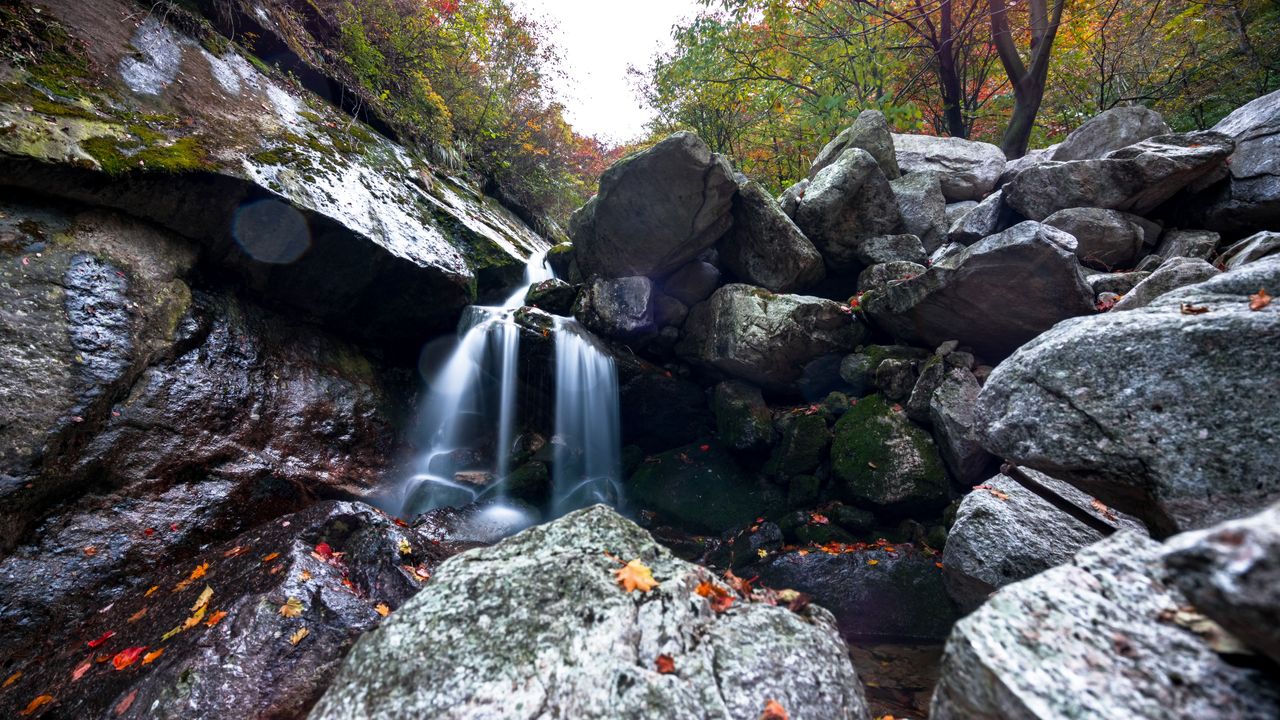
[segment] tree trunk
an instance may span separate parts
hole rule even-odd
[[[940,4],[940,31],[937,51],[939,78],[943,103],[944,116],[949,136],[961,138],[968,138],[968,127],[963,114],[963,86],[956,67],[954,28],[953,24],[951,0],[943,0]]]
[[[1025,66],[1017,50],[1009,24],[1008,13],[1004,0],[989,0],[992,39],[1015,93],[1015,106],[1001,143],[1001,149],[1010,161],[1026,154],[1031,134],[1043,99],[1053,44],[1061,19],[1065,0],[1054,0],[1051,13],[1044,0],[1029,0],[1029,11],[1031,22],[1031,66]]]

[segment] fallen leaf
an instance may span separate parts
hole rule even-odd
[[[695,589],[696,594],[708,598],[723,596],[727,596],[729,591],[710,582],[702,581]]]
[[[98,551],[96,547],[92,545],[90,545],[83,548],[83,552],[86,556],[91,557],[96,555]]]
[[[146,646],[134,646],[121,651],[114,656],[111,661],[114,668],[118,671],[122,670],[131,665],[141,656],[146,649]]]
[[[193,614],[189,617],[180,625],[176,626],[162,635],[161,641],[166,641],[177,634],[195,626],[203,620],[207,610],[208,603],[213,593],[211,586],[206,586],[198,598],[192,609]]]
[[[333,551],[330,545],[324,542],[320,542],[315,547],[315,553],[321,557],[321,558],[326,560],[333,556]]]
[[[235,557],[245,553],[248,549],[238,545],[222,553],[224,558],[228,558]]]
[[[758,720],[790,720],[788,713],[776,700],[770,699],[767,700],[763,711]]]
[[[214,627],[223,619],[228,615],[227,611],[220,610],[213,613],[205,623],[207,627]]]
[[[869,559],[866,564],[873,566],[878,565],[879,560],[875,559]]]
[[[674,659],[668,654],[660,654],[655,659],[655,667],[660,674],[673,674],[675,671]]]
[[[291,596],[279,609],[279,614],[285,617],[298,617],[303,613],[304,607],[301,601]]]
[[[157,591],[159,586],[153,586],[148,589],[144,595],[144,598],[149,597]]]
[[[993,487],[992,486],[983,484],[983,485],[972,486],[974,490],[981,490],[985,491],[997,499],[1004,501],[1008,500],[1009,496],[1008,494]]]
[[[826,525],[830,523],[829,519],[825,515],[815,512],[810,514],[810,518],[811,522],[821,525]]]
[[[309,634],[309,629],[303,626],[290,636],[289,640],[290,644],[296,646]]]
[[[100,646],[116,634],[114,631],[106,631],[98,638],[87,643],[88,647],[92,648],[96,648]]]
[[[147,528],[143,530],[144,537],[150,538],[154,536],[155,532],[154,528]]]
[[[1207,313],[1211,310],[1205,306],[1196,306],[1189,303],[1182,303],[1180,307],[1181,313],[1185,315],[1195,315]]]
[[[750,595],[752,591],[751,583],[755,578],[749,580],[745,580],[734,574],[731,570],[727,570],[722,576],[726,583],[735,591],[743,595]]]
[[[1091,500],[1091,507],[1104,517],[1104,518],[1113,522],[1117,522],[1118,518],[1112,510],[1098,499],[1095,498]]]
[[[1259,311],[1270,305],[1272,298],[1265,290],[1260,288],[1258,293],[1250,296],[1249,308],[1253,311]]]
[[[300,572],[299,576],[299,580],[303,582],[309,581],[313,576],[310,572],[304,569]]]
[[[207,585],[198,597],[196,602],[192,607],[193,612],[198,611],[206,607],[213,594],[213,589]]]
[[[40,708],[54,701],[54,697],[50,695],[44,694],[38,696],[32,700],[20,714],[21,716],[30,716]]]
[[[92,661],[85,661],[74,669],[72,673],[72,680],[76,681],[82,678],[92,666]]]
[[[734,597],[727,596],[716,596],[711,598],[711,607],[715,613],[723,613],[731,606],[734,601]]]
[[[22,677],[23,673],[22,671],[18,671],[9,676],[0,687],[7,688],[14,684],[16,681]]]
[[[407,540],[402,538],[399,542],[398,547],[399,552],[403,555],[408,555],[412,554],[412,547]]]
[[[147,665],[151,663],[161,656],[164,652],[164,648],[159,648],[145,654],[142,659],[142,665]]]
[[[384,617],[388,616],[390,612],[390,608],[384,603],[379,603],[375,606],[375,610],[380,616]]]
[[[114,709],[114,713],[117,717],[123,715],[130,708],[137,696],[138,690],[134,689],[117,704]]]
[[[711,449],[709,444],[703,444],[699,446],[699,450],[702,452],[707,452]]]
[[[659,584],[653,577],[651,569],[637,559],[633,559],[623,567],[614,571],[617,582],[628,593],[637,590],[647,593]]]
[[[147,608],[143,607],[127,619],[127,623],[133,623],[142,618],[147,614]]]
[[[209,566],[209,562],[204,562],[196,567],[186,579],[178,583],[174,588],[175,592],[184,590],[191,585],[194,581],[203,577],[206,573]]]
[[[763,559],[768,557],[768,552],[765,548],[761,548],[757,550],[757,556]]]
[[[273,552],[269,554],[262,557],[262,563],[268,563],[280,556],[280,552]]]

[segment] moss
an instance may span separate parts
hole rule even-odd
[[[103,171],[109,174],[119,174],[136,170],[155,172],[180,172],[212,169],[213,165],[198,137],[193,136],[180,138],[167,145],[149,145],[141,138],[132,135],[126,139],[109,136],[100,136],[87,139],[80,143],[81,148],[95,159]]]
[[[922,509],[935,510],[946,502],[947,482],[941,461],[927,433],[908,422],[901,412],[891,407],[886,399],[877,394],[860,400],[837,422],[831,453],[832,471],[841,482],[843,498],[851,502],[863,503],[907,511]]]
[[[766,469],[771,475],[788,476],[811,472],[817,468],[821,463],[831,438],[826,421],[820,414],[796,416],[790,419],[783,432],[781,440],[771,456]]]

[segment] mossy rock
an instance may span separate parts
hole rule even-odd
[[[742,450],[769,444],[773,436],[773,428],[771,415],[760,390],[756,387],[740,381],[730,380],[718,384],[714,389],[712,402],[718,437],[729,447]]]
[[[664,518],[684,528],[717,533],[747,524],[759,517],[775,517],[785,510],[785,498],[780,489],[746,472],[736,464],[729,452],[719,444],[692,444],[645,458],[628,483],[627,494],[640,508],[657,511]]]
[[[788,506],[795,509],[811,507],[817,504],[821,495],[821,481],[818,477],[811,475],[798,475],[790,478],[788,482]]]
[[[825,456],[827,448],[833,438],[823,414],[813,414],[792,416],[784,422],[782,436],[766,467],[768,473],[779,476],[788,476],[811,473],[818,468]]]
[[[831,456],[833,473],[837,481],[837,494],[844,500],[892,516],[933,512],[942,508],[948,502],[948,486],[941,459],[928,433],[910,423],[901,410],[890,406],[882,396],[874,395],[860,401],[836,423]]]
[[[545,462],[533,461],[525,464],[510,473],[505,480],[504,486],[507,495],[537,505],[548,499],[550,493],[551,481],[549,470]]]

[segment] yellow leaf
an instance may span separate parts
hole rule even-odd
[[[309,629],[305,627],[302,627],[292,634],[289,640],[290,644],[295,646],[309,634]]]
[[[761,558],[765,558],[768,556],[768,552],[765,548],[761,548],[757,550],[757,555]]]
[[[153,594],[158,590],[158,586],[153,586],[148,589],[144,595],[144,597],[149,597]]]
[[[213,594],[213,590],[210,586],[206,586],[197,599],[196,603],[192,607],[193,612],[201,610],[207,605]]]
[[[626,564],[623,568],[614,571],[617,582],[628,593],[637,590],[648,592],[659,584],[653,577],[651,569],[642,563],[637,558]]]
[[[381,616],[385,617],[389,615],[391,609],[384,603],[378,603],[375,607],[376,612]]]
[[[399,551],[401,554],[408,555],[412,553],[412,548],[408,541],[402,538],[399,542]]]
[[[285,617],[298,617],[303,613],[304,607],[301,601],[291,596],[279,609],[279,614]]]
[[[867,561],[867,564],[872,566],[877,565],[878,565],[878,560],[876,559],[871,559]]]
[[[18,671],[9,676],[0,687],[6,688],[10,686],[16,682],[23,675],[23,671]]]

